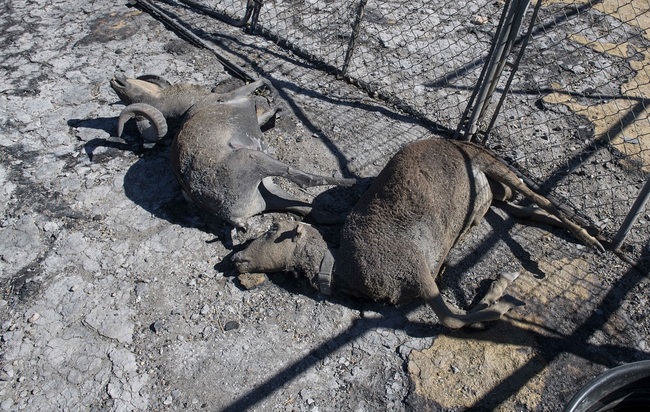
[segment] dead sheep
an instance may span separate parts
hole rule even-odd
[[[216,93],[188,83],[172,84],[159,76],[147,75],[133,79],[117,74],[110,82],[111,87],[127,106],[120,114],[118,122],[118,136],[122,134],[125,122],[134,117],[144,142],[154,142],[166,135],[168,130],[167,119],[180,120],[180,127],[171,145],[172,167],[185,196],[204,209],[237,227],[245,227],[247,218],[268,211],[286,211],[313,218],[317,223],[334,223],[339,218],[323,211],[313,209],[311,205],[298,199],[274,184],[272,177],[277,176],[285,178],[303,187],[326,185],[340,185],[349,186],[355,183],[354,179],[327,177],[304,172],[270,156],[263,150],[261,126],[276,114],[276,109],[268,109],[257,115],[253,93],[263,87],[274,90],[268,81],[259,80],[227,93]]]
[[[474,144],[440,139],[431,139],[408,144],[392,158],[354,208],[342,226],[339,248],[331,249],[316,228],[306,224],[286,221],[275,224],[266,234],[250,243],[247,248],[233,255],[232,259],[239,273],[293,271],[308,276],[312,285],[324,293],[341,293],[396,304],[416,298],[423,298],[432,308],[442,324],[450,328],[460,328],[477,322],[496,320],[516,305],[512,299],[502,298],[504,291],[517,274],[502,274],[476,307],[469,312],[445,303],[434,281],[450,250],[472,226],[480,222],[490,206],[496,193],[502,193],[505,201],[515,189],[538,205],[533,215],[566,227],[580,240],[600,251],[604,250],[600,243],[582,228],[562,215],[547,199],[533,192],[503,163],[484,149]]]

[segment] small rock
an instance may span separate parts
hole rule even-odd
[[[205,273],[200,274],[202,275],[198,275],[202,278],[205,278],[210,279],[214,278],[216,275],[216,273],[214,272],[207,272]]]
[[[239,324],[237,321],[228,321],[224,326],[224,331],[235,330],[233,329],[238,329],[240,325]]]
[[[40,314],[35,312],[28,318],[27,322],[31,324],[32,324],[38,321],[39,318],[40,320]]]
[[[204,316],[208,314],[210,311],[210,307],[209,305],[205,305],[201,308],[200,313],[200,314]]]
[[[487,17],[478,15],[472,16],[471,23],[477,25],[481,25],[486,24],[489,20]]]
[[[374,311],[367,310],[365,311],[361,311],[360,313],[360,317],[363,319],[380,319],[384,317],[379,313]]]
[[[240,283],[244,288],[248,290],[256,287],[264,283],[267,279],[266,275],[262,273],[247,273],[238,275],[238,279]]]
[[[79,286],[75,284],[76,285],[72,285],[69,289],[70,292],[74,292],[79,289]]]
[[[11,341],[14,337],[15,336],[15,332],[10,331],[5,333],[4,333],[1,338],[2,342],[7,342]]]
[[[6,399],[0,403],[0,408],[4,411],[10,411],[13,405],[13,400],[11,399]]]
[[[138,282],[135,287],[135,292],[138,297],[142,297],[146,295],[149,289],[149,285],[146,283],[142,282]]]
[[[170,394],[163,402],[163,404],[167,406],[172,404],[173,399],[171,395]]]
[[[163,330],[164,326],[164,325],[163,321],[159,320],[154,322],[150,325],[150,329],[155,333],[157,333]]]
[[[58,224],[55,222],[46,222],[43,226],[43,230],[46,232],[52,232],[58,230],[59,228]]]
[[[10,378],[13,378],[14,374],[14,370],[12,366],[10,365],[5,365],[2,369],[2,371],[6,373]]]

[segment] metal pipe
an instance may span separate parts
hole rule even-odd
[[[484,112],[484,107],[489,96],[489,91],[496,78],[498,78],[498,72],[499,62],[506,57],[505,51],[507,47],[507,39],[511,28],[514,15],[513,11],[516,7],[515,0],[509,10],[503,10],[507,14],[503,30],[499,32],[495,38],[496,44],[495,50],[488,63],[488,67],[486,76],[484,80],[479,86],[479,91],[476,102],[467,126],[467,132],[470,137],[476,134],[477,124]]]
[[[254,81],[253,76],[249,74],[244,70],[231,62],[221,55],[215,48],[167,15],[163,10],[156,6],[148,0],[129,0],[129,5],[136,5],[146,11],[153,16],[159,19],[166,25],[191,43],[198,47],[208,49],[215,55],[217,59],[231,75],[235,76],[246,82],[250,82]]]
[[[472,92],[457,128],[454,138],[457,139],[470,140],[471,136],[468,132],[469,125],[468,118],[470,114],[475,108],[474,103],[480,89],[480,85],[485,81],[486,75],[495,52],[498,37],[506,23],[506,18],[511,2],[510,0],[506,0],[501,16],[488,52],[486,62],[484,63],[476,85]]]
[[[526,12],[530,3],[530,0],[523,0],[516,3],[513,8],[514,10],[512,20],[508,29],[506,42],[502,54],[499,59],[495,76],[490,83],[488,92],[486,96],[486,101],[490,100],[498,83],[500,77],[507,62],[507,57],[510,53],[515,43]],[[484,105],[478,119],[483,119],[487,105]],[[504,90],[502,94],[505,95],[506,91]]]
[[[469,135],[472,136],[476,133],[479,121],[483,116],[487,107],[488,101],[491,97],[500,76],[505,65],[507,56],[511,49],[514,42],[522,21],[523,15],[526,11],[530,0],[514,0],[512,6],[509,11],[505,26],[505,30],[500,34],[495,52],[495,56],[490,60],[490,68],[486,77],[486,82],[482,84],[476,106],[469,121],[468,130]]]
[[[367,0],[361,0],[358,5],[357,10],[356,17],[353,26],[352,34],[349,41],[348,46],[341,71],[343,75],[346,75],[349,64],[353,54],[356,39],[359,33],[362,20]]]
[[[254,33],[257,29],[257,27],[259,19],[260,12],[264,2],[264,0],[252,0],[253,4],[252,11],[252,17],[250,22],[249,33]]]
[[[526,34],[523,38],[519,53],[516,58],[511,70],[511,73],[507,81],[502,94],[497,104],[491,121],[484,133],[484,137],[482,143],[485,144],[487,140],[487,136],[492,129],[495,123],[501,108],[505,100],[506,94],[510,87],[529,41],[540,9],[542,4],[542,0],[538,0],[533,11],[529,28]]]
[[[619,249],[625,240],[634,224],[650,198],[650,176],[642,188],[639,194],[623,222],[619,230],[612,240],[612,249],[615,250]]]

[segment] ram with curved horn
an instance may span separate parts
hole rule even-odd
[[[329,213],[315,209],[308,203],[300,201],[273,183],[272,177],[277,176],[285,178],[303,187],[326,185],[353,185],[357,180],[311,174],[295,168],[268,155],[264,150],[260,126],[268,122],[278,110],[273,108],[257,113],[253,93],[266,86],[274,95],[275,91],[268,81],[262,79],[227,93],[215,93],[196,85],[185,83],[172,84],[159,76],[151,75],[142,76],[135,79],[117,75],[110,82],[112,88],[126,105],[118,119],[118,134],[122,134],[125,123],[131,118],[135,117],[141,135],[145,143],[151,144],[168,134],[167,122],[171,120],[180,122],[180,127],[172,143],[172,167],[186,197],[211,213],[238,227],[245,227],[248,217],[268,211],[286,211],[309,217],[317,223],[334,223],[343,219]]]

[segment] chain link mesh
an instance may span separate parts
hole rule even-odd
[[[650,86],[650,5],[646,0],[544,0],[513,82],[487,140],[489,146],[538,185],[543,193],[552,195],[611,237],[619,228],[650,172],[650,123],[645,105]],[[292,52],[308,59],[329,72],[344,77],[449,136],[456,129],[488,54],[504,5],[501,1],[440,2],[343,0],[265,0],[252,20],[250,32],[268,37]],[[248,2],[227,0],[196,0],[201,6],[235,18],[242,18]],[[628,241],[638,253],[650,238],[650,212],[643,211]],[[492,102],[499,98],[511,67],[507,67]],[[492,115],[489,109],[479,127],[485,128]],[[518,52],[521,37],[512,54]],[[175,4],[172,0],[160,3]]]

